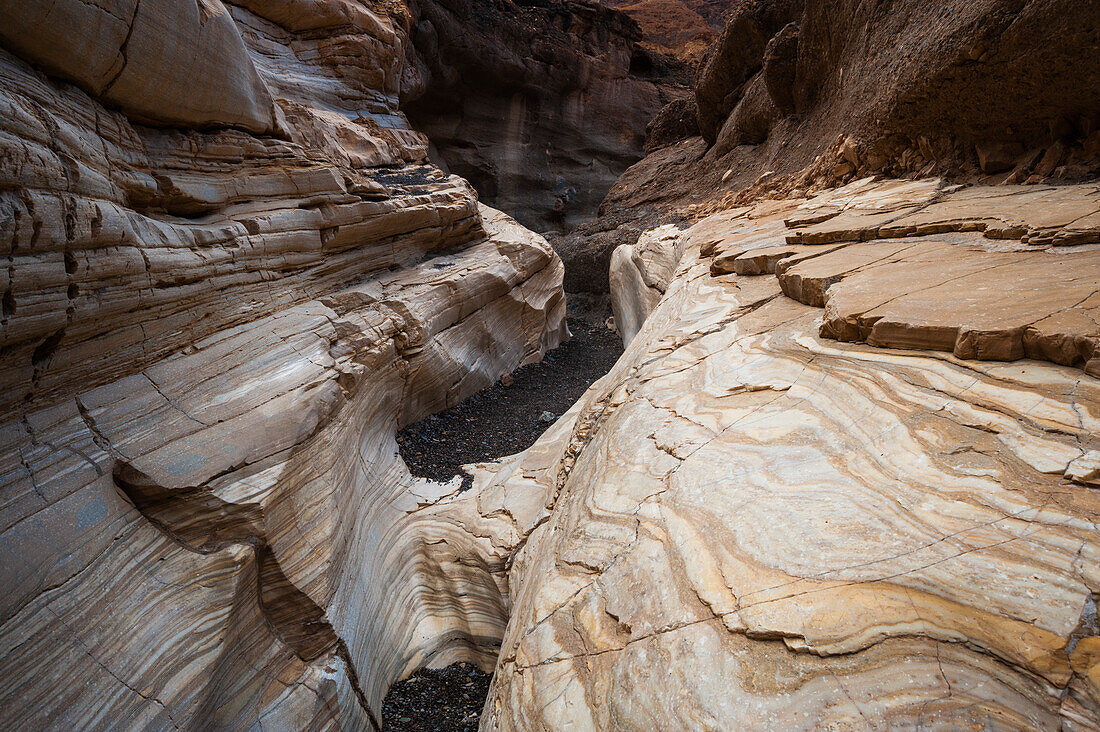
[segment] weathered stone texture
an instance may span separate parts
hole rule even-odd
[[[931,340],[838,342],[828,329],[833,312],[863,312],[851,292],[866,293],[873,307],[921,296],[924,286],[948,290],[891,313],[963,324],[980,317],[985,333],[1017,324],[1017,310],[1001,305],[1011,293],[1030,317],[1067,318],[1060,332],[1095,343],[1097,332],[1084,295],[1100,291],[1100,269],[1093,244],[1051,248],[993,239],[978,232],[814,246],[786,244],[790,221],[845,198],[847,214],[874,217],[887,197],[918,206],[943,185],[884,182],[808,202],[772,201],[719,213],[664,241],[676,271],[619,363],[526,454],[515,458],[488,491],[541,492],[541,504],[554,507],[519,546],[508,578],[512,609],[483,729],[555,729],[570,725],[608,729],[772,729],[869,728],[1095,729],[1100,715],[1096,683],[1096,595],[1100,587],[1100,502],[1095,475],[1100,431],[1100,379],[1081,371],[1081,359],[1058,366],[1045,354],[941,353]],[[784,278],[814,266],[840,274],[824,283],[825,307],[785,296]],[[1021,198],[1014,214],[1024,222],[1045,215],[1050,201],[1075,201],[1089,189],[1061,189],[1037,209]],[[618,300],[647,302],[649,283],[638,277],[618,279]],[[970,189],[968,216],[984,218],[982,190]],[[719,257],[745,267],[713,271]],[[926,283],[913,271],[933,259]],[[976,278],[955,291],[950,277]],[[928,332],[916,319],[907,332]]]
[[[0,386],[0,724],[6,729],[180,728],[195,729],[377,729],[381,699],[391,682],[425,663],[462,657],[490,667],[503,624],[499,590],[487,569],[451,562],[409,518],[412,479],[398,456],[393,434],[402,425],[457,402],[556,345],[565,334],[561,263],[544,240],[478,202],[468,183],[425,164],[426,139],[410,129],[396,106],[405,57],[405,15],[351,2],[122,2],[0,3],[0,181]]]

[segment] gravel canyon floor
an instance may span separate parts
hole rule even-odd
[[[1008,730],[1100,732],[1100,28],[1089,4],[1063,0],[976,0],[966,3],[723,0],[597,5],[584,0],[232,0],[0,0],[0,727],[4,730]],[[441,156],[525,220],[567,229],[599,205],[599,213],[554,243],[479,198],[472,183],[432,163]],[[568,315],[567,303],[610,302],[615,330]]]
[[[545,356],[540,363],[523,366],[461,404],[429,417],[398,432],[397,439],[402,458],[414,475],[446,483],[456,475],[465,476],[464,486],[468,487],[470,478],[462,466],[497,459],[523,451],[535,441],[559,415],[567,411],[592,383],[609,371],[623,350],[619,336],[604,325],[570,317],[571,338]]]
[[[555,421],[557,413],[566,411],[594,381],[609,371],[623,350],[618,335],[591,318],[570,318],[571,339],[546,355],[540,363],[526,365],[461,404],[406,428],[396,435],[401,455],[413,475],[447,482],[460,475],[462,491],[472,485],[472,477],[463,466],[509,456],[527,448]],[[492,676],[464,663],[437,670],[428,669],[393,686],[384,700],[383,728],[395,730],[424,730],[476,729]]]

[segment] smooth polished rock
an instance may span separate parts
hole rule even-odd
[[[393,435],[401,425],[458,402],[521,363],[538,359],[564,335],[562,266],[544,241],[486,208],[487,237],[460,252],[427,259],[422,265],[379,276],[213,335],[134,374],[5,423],[4,550],[5,601],[3,633],[5,726],[99,725],[107,718],[152,725],[248,726],[260,718],[308,728],[369,727],[391,682],[438,655],[491,663],[504,620],[490,615],[489,630],[477,630],[478,605],[464,605],[479,577],[455,576],[455,611],[431,588],[438,556],[426,550],[423,535],[407,528],[401,504],[413,480],[398,457]],[[56,669],[65,669],[66,688],[57,696]],[[404,554],[425,556],[410,565]]]
[[[645,319],[663,295],[675,270],[680,255],[679,244],[681,229],[670,224],[644,233],[634,245],[624,245],[615,249],[610,262],[611,302],[616,327],[625,345],[629,343],[637,333]]]
[[[427,140],[409,127],[397,106],[408,40],[404,11],[347,4],[268,1],[176,3],[0,3],[0,166],[0,513],[0,725],[7,729],[378,729],[382,698],[392,682],[429,663],[466,659],[491,668],[506,616],[492,568],[469,563],[476,539],[450,528],[457,550],[413,519],[409,504],[450,490],[413,479],[400,459],[393,434],[403,425],[461,401],[523,363],[539,359],[565,336],[562,264],[544,240],[497,211],[480,206],[469,184],[426,164]]]
[[[523,496],[534,506],[515,547],[508,581],[511,615],[481,728],[728,729],[910,728],[1091,729],[1097,726],[1095,597],[1100,588],[1100,495],[1089,482],[1100,436],[1100,380],[1073,368],[1037,360],[987,361],[931,350],[898,349],[822,337],[820,309],[784,295],[779,275],[711,274],[711,261],[725,251],[753,252],[783,246],[797,200],[720,213],[687,230],[674,245],[683,249],[674,277],[620,360],[537,444],[477,485],[481,495]],[[1065,273],[1096,283],[1100,269],[1062,263],[1093,261],[1089,246],[1025,252],[1033,283],[1055,293],[1075,287]],[[970,247],[964,243],[878,242],[887,256],[902,245],[937,252],[942,265],[1008,254]],[[787,274],[850,249],[844,246],[793,255]],[[641,279],[624,279],[619,286],[643,287]],[[905,291],[903,269],[894,280]]]
[[[232,16],[220,0],[177,2],[173,0],[101,0],[92,3],[74,0],[43,3],[8,0],[0,4],[0,38],[6,47],[63,78],[73,81],[88,92],[121,107],[135,118],[151,122],[195,126],[231,125],[257,133],[270,133],[279,128],[278,113],[269,90],[258,75]]]

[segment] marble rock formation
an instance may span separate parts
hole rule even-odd
[[[1093,366],[1099,338],[1100,245],[1056,242],[1080,223],[1050,208],[1097,201],[1095,187],[1014,190],[954,189],[938,181],[868,182],[810,200],[766,201],[717,213],[676,236],[665,229],[614,260],[616,301],[640,308],[630,318],[644,321],[617,365],[527,452],[480,473],[480,515],[507,514],[493,555],[507,558],[510,617],[481,729],[1035,729],[1096,730],[1100,724],[1100,630],[1095,609],[1100,586],[1100,375]],[[838,233],[828,244],[788,243],[805,227],[827,228],[832,220]],[[840,234],[859,216],[868,232],[899,224],[895,239]],[[999,237],[963,221],[1019,221]],[[1020,241],[1031,230],[1045,232],[1041,240]],[[899,226],[916,217],[930,228]]]
[[[556,345],[565,334],[561,262],[543,239],[479,202],[468,183],[425,164],[428,143],[397,110],[401,85],[407,82],[408,15],[399,7],[338,0],[160,1],[3,0],[0,4],[0,386],[0,725],[5,729],[377,729],[382,697],[393,681],[425,664],[466,658],[491,667],[503,623],[499,591],[486,567],[449,563],[447,545],[418,531],[409,517],[420,496],[455,488],[418,485],[399,458],[393,433],[401,426],[457,402]]]
[[[616,249],[611,258],[610,273],[611,303],[615,325],[625,345],[629,345],[642,326],[646,318],[663,296],[675,272],[681,253],[680,244],[683,240],[680,229],[670,224],[643,233],[635,245],[624,245]]]
[[[0,0],[0,576],[0,725],[5,729],[378,729],[380,702],[391,683],[422,667],[466,659],[497,671],[481,723],[484,729],[960,728],[1094,730],[1100,728],[1100,325],[1100,190],[1096,185],[963,187],[940,180],[857,180],[819,195],[728,206],[692,225],[653,227],[635,218],[636,237],[612,259],[616,319],[629,345],[622,360],[523,454],[473,468],[473,489],[412,478],[396,450],[396,429],[461,400],[564,338],[563,264],[543,238],[479,202],[471,185],[428,164],[428,140],[408,126],[398,101],[430,86],[421,55],[441,33],[417,8],[355,0],[57,0],[47,4]],[[701,138],[656,151],[669,170],[688,171],[709,153]],[[637,202],[661,197],[663,184],[636,169],[619,182]],[[1071,153],[1052,146],[1028,164],[1044,170]],[[1021,8],[1024,31],[1055,2]],[[789,55],[792,34],[776,33],[764,46]],[[603,42],[598,22],[564,30]]]

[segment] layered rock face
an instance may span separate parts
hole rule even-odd
[[[455,487],[417,486],[396,453],[395,429],[464,398],[556,345],[565,334],[561,264],[544,240],[478,202],[468,183],[424,164],[428,144],[396,108],[400,89],[412,73],[405,65],[409,17],[399,7],[304,0],[59,2],[0,2],[0,202],[2,322],[0,333],[0,476],[3,596],[0,624],[0,719],[5,729],[375,729],[381,699],[391,682],[423,664],[463,658],[491,666],[504,621],[500,592],[488,567],[449,562],[458,551],[436,536],[426,537],[410,518],[422,501]]]
[[[518,526],[536,526],[515,549],[508,584],[513,609],[481,729],[856,729],[1096,729],[1100,721],[1097,595],[1100,590],[1100,325],[1100,249],[1097,240],[1097,187],[961,189],[932,181],[863,181],[809,200],[771,200],[723,211],[676,235],[666,227],[615,258],[612,273],[618,321],[644,321],[618,364],[528,452],[496,472],[481,494],[519,496],[538,511],[512,508]]]
[[[637,24],[624,14],[594,2],[571,0],[542,3],[519,3],[476,0],[449,3],[426,0],[417,4],[413,61],[425,82],[406,90],[404,107],[418,128],[426,132],[451,171],[470,180],[485,201],[515,216],[522,223],[538,231],[565,231],[591,217],[616,178],[643,155],[646,124],[665,103],[686,94],[690,79],[676,59],[667,59],[638,45],[642,36]]]

